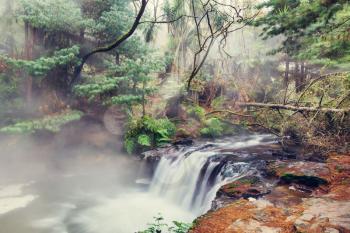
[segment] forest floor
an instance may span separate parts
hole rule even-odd
[[[191,233],[277,233],[346,233],[350,232],[350,154],[340,154],[330,153],[325,162],[301,161],[290,162],[276,161],[268,164],[266,174],[276,179],[275,185],[267,192],[260,182],[253,179],[238,180],[221,188],[219,192],[221,197],[231,197],[231,201],[224,204],[222,208],[210,211],[197,219]]]

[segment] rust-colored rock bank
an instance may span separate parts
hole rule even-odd
[[[350,154],[336,155],[331,153],[325,163],[289,161],[274,161],[267,164],[266,176],[275,178],[275,185],[268,190],[256,177],[246,177],[224,186],[218,191],[218,196],[224,195],[228,198],[231,197],[230,202],[226,201],[225,206],[214,211],[211,211],[197,219],[191,233],[350,233]]]

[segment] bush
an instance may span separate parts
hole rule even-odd
[[[214,117],[215,118],[210,118],[208,119],[204,122],[205,126],[205,127],[200,130],[200,133],[204,136],[211,137],[215,137],[222,136],[224,132],[224,128],[225,124],[220,121],[219,119]]]
[[[195,118],[195,119],[200,121],[201,122],[205,120],[205,117],[206,113],[205,109],[198,105],[193,106],[189,107],[187,111],[189,115]]]
[[[156,146],[160,146],[166,143],[170,142],[175,133],[176,129],[175,125],[169,120],[166,118],[158,119],[148,116],[146,116],[139,119],[131,119],[127,126],[127,132],[125,136],[124,146],[127,152],[131,154],[136,150],[142,150],[151,148]]]
[[[163,222],[164,218],[160,216],[156,217],[154,217],[154,223],[150,224],[149,225],[148,229],[138,232],[139,233],[186,233],[189,231],[192,226],[192,224],[189,224],[176,221],[173,221],[173,226],[169,226],[169,225]]]

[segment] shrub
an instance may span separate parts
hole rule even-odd
[[[139,119],[131,119],[127,126],[127,132],[125,136],[124,144],[125,148],[128,153],[132,153],[136,150],[144,150],[144,149],[162,145],[171,141],[171,139],[174,135],[176,130],[175,125],[171,121],[166,118],[158,119],[148,116],[146,116]]]
[[[147,229],[139,232],[137,233],[187,233],[190,229],[192,226],[192,224],[182,223],[183,222],[174,221],[172,222],[172,226],[163,222],[164,218],[159,215],[158,217],[154,217],[154,223],[148,224],[149,226]]]
[[[223,123],[217,118],[215,117],[207,119],[204,123],[205,125],[205,127],[201,129],[200,133],[204,136],[211,137],[215,137],[222,136],[224,132],[224,123]]]
[[[192,116],[196,119],[202,122],[203,120],[204,122],[206,113],[205,109],[198,105],[193,106],[189,107],[188,112],[188,114]]]

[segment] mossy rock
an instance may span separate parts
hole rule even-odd
[[[327,185],[328,183],[326,180],[318,177],[312,176],[304,176],[306,175],[297,176],[299,175],[289,174],[288,173],[283,175],[280,178],[280,182],[282,183],[289,184],[293,183],[307,186],[308,187],[314,188],[318,187],[322,185]]]
[[[223,186],[219,191],[218,194],[220,196],[225,196],[230,197],[234,199],[245,198],[253,197],[256,198],[263,195],[267,194],[269,191],[264,183],[265,182],[262,182],[260,177],[256,176],[246,176]]]

